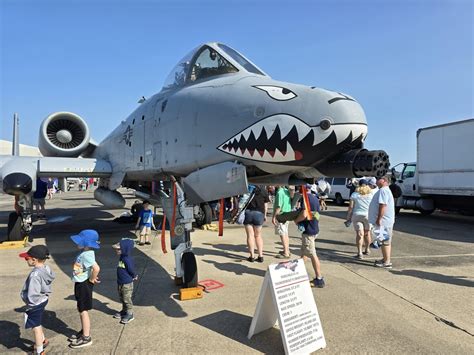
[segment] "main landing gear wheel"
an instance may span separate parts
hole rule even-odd
[[[182,254],[182,266],[184,275],[183,276],[183,287],[185,288],[198,287],[198,275],[196,259],[194,253],[188,251]]]
[[[204,203],[199,206],[199,211],[197,215],[195,215],[195,220],[197,227],[200,227],[206,224],[211,224],[212,222],[212,211],[210,205],[206,203]]]

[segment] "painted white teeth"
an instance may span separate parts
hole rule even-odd
[[[273,160],[273,158],[267,150],[265,150],[263,155],[262,158],[264,160],[269,160],[269,161]]]
[[[313,128],[314,138],[313,146],[315,146],[323,141],[329,136],[332,131],[327,131],[321,132],[321,130],[317,127],[315,128]]]
[[[275,151],[274,158],[272,158],[276,161],[284,161],[285,159],[285,158],[282,153],[277,149],[279,148],[276,148]]]
[[[295,160],[295,154],[293,149],[290,143],[288,142],[287,141],[286,158],[288,160]]]
[[[298,133],[298,140],[300,141],[304,139],[310,131],[311,129],[312,128],[305,124],[300,122],[300,124],[296,125]]]

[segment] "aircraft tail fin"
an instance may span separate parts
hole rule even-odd
[[[14,156],[18,156],[20,155],[19,146],[19,121],[18,114],[14,112],[13,121],[13,129],[12,148],[12,155]]]

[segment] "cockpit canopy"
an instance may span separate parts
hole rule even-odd
[[[211,43],[197,47],[180,60],[178,64],[173,69],[168,76],[162,90],[166,90],[181,87],[208,78],[228,74],[240,72],[248,72],[254,74],[266,76],[266,74],[235,50],[223,44],[217,43]]]

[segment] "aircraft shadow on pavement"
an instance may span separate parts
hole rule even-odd
[[[467,276],[452,276],[436,273],[417,270],[411,269],[406,270],[390,270],[390,272],[396,275],[416,277],[424,280],[428,280],[436,282],[444,283],[459,286],[474,287],[474,281],[469,280]]]
[[[415,234],[420,236],[437,240],[459,241],[460,242],[474,243],[474,238],[472,238],[472,229],[474,226],[474,217],[470,216],[464,216],[453,213],[445,214],[441,212],[436,212],[432,215],[425,216],[418,213],[405,213],[401,212],[395,219],[394,230],[409,234]],[[323,214],[328,216],[345,220],[347,215],[347,211],[324,211]]]
[[[21,334],[20,325],[16,323],[10,321],[4,320],[0,320],[0,344],[7,349],[18,349],[22,350],[26,352],[31,345],[33,345],[32,341],[27,339],[21,338]]]
[[[205,259],[201,261],[206,263],[211,264],[216,268],[223,271],[235,273],[237,275],[241,275],[252,274],[263,277],[265,276],[265,270],[256,269],[242,264],[238,264],[234,262],[224,263],[217,262],[212,260]]]
[[[49,249],[53,260],[57,265],[52,267],[54,272],[60,271],[69,276],[72,272],[71,266],[79,251],[69,237],[83,229],[96,229],[100,235],[101,247],[96,253],[96,257],[101,269],[99,277],[101,281],[94,289],[94,293],[104,296],[119,303],[116,280],[116,268],[118,261],[118,257],[111,246],[124,237],[136,238],[134,234],[128,229],[134,225],[125,225],[112,222],[113,215],[105,209],[85,207],[68,209],[57,208],[46,210],[48,218],[54,218],[65,215],[73,217],[60,223],[50,223],[36,222],[30,238],[44,238]],[[139,274],[139,280],[135,283],[134,304],[138,306],[153,306],[168,316],[173,317],[183,317],[187,315],[182,308],[171,296],[179,291],[176,287],[168,271],[138,248],[134,248],[133,253],[136,269]],[[112,314],[113,310],[104,303],[94,299],[94,308],[107,314]],[[60,297],[73,300],[73,283],[71,282],[70,295],[53,294],[53,297]],[[75,310],[75,302],[71,302],[71,310]]]
[[[170,317],[183,317],[187,315],[182,308],[171,296],[179,291],[167,270],[137,247],[133,249],[133,256],[136,270],[139,275],[138,281],[134,282],[134,291],[133,300],[135,306],[153,306]],[[96,251],[96,259],[101,269],[99,276],[101,283],[94,286],[94,293],[115,301],[119,303],[119,298],[117,293],[116,272],[118,257],[111,246],[125,237],[134,239],[135,235],[129,231],[127,226],[109,221],[100,221],[95,220],[84,226],[84,229],[95,229],[100,233],[101,248]],[[46,242],[53,258],[58,268],[67,275],[71,275],[71,265],[78,253],[77,247],[70,239],[70,235],[80,232],[75,226],[74,229],[69,228],[67,233],[63,230],[59,233],[47,233]],[[120,310],[111,308],[107,304],[94,298],[94,309],[109,315],[113,314]],[[74,300],[73,293],[73,285],[71,281],[71,294],[66,299]],[[75,301],[70,307],[75,310]]]
[[[227,310],[223,310],[218,312],[192,320],[193,322],[213,331],[242,344],[246,345],[250,348],[267,354],[283,354],[282,348],[283,349],[280,331],[275,328],[272,328],[253,336],[250,340],[247,337],[248,332],[252,319],[250,316],[248,316]],[[208,352],[212,352],[211,348]]]

